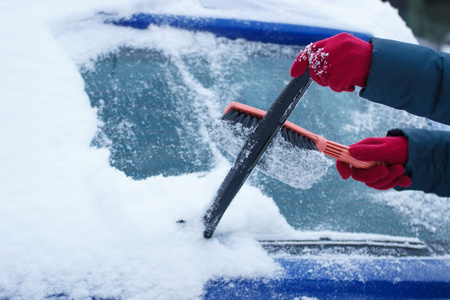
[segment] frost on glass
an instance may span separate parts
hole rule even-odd
[[[256,167],[265,174],[278,180],[292,187],[302,189],[309,189],[327,173],[328,167],[333,163],[318,151],[303,149],[295,146],[284,139],[279,132],[277,134],[262,156]],[[235,158],[239,153],[255,128],[246,128],[238,123],[234,124],[228,121],[218,120],[211,125],[210,135],[212,140],[216,141],[219,147],[227,152]]]
[[[134,179],[144,179],[148,177],[161,174],[166,176],[205,171],[210,168],[212,155],[207,142],[202,137],[199,113],[193,104],[199,95],[182,81],[176,64],[166,55],[158,51],[139,49],[124,48],[98,60],[93,71],[85,70],[82,73],[86,83],[86,90],[90,97],[92,106],[97,108],[101,126],[92,144],[99,147],[107,147],[111,150],[110,163]]]

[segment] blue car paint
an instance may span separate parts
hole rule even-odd
[[[293,258],[276,260],[284,271],[278,278],[223,278],[211,281],[205,286],[206,292],[204,299],[292,299],[304,296],[322,299],[361,299],[368,298],[385,299],[400,298],[429,299],[450,298],[450,263],[449,259],[429,258],[354,258],[348,257],[331,259]]]
[[[246,40],[289,45],[306,45],[313,42],[327,38],[342,32],[343,30],[311,26],[246,20],[215,18],[168,15],[136,14],[127,19],[122,18],[118,19],[110,18],[106,21],[121,26],[128,26],[139,29],[146,29],[149,25],[165,26],[169,26],[188,30],[210,32],[218,36],[233,39],[241,38]],[[349,31],[344,31],[364,40],[369,41],[371,37],[369,34]]]

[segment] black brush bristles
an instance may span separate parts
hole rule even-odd
[[[241,124],[244,128],[255,128],[261,118],[239,110],[233,108],[223,115],[221,119],[230,122],[233,126],[237,123]],[[288,142],[297,147],[303,149],[319,151],[318,150],[314,142],[314,141],[294,131],[283,126],[280,132],[282,137]]]

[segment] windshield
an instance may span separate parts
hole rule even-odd
[[[219,38],[209,34],[198,35],[169,30],[165,34],[181,35],[183,39],[199,38],[197,47],[187,49],[180,47],[167,51],[150,47],[124,46],[98,57],[90,67],[82,66],[81,71],[92,106],[98,109],[98,118],[103,123],[91,145],[108,148],[111,152],[110,164],[137,181],[154,176],[175,176],[188,173],[208,173],[224,157],[232,164],[233,158],[217,146],[208,133],[214,121],[221,116],[224,108],[233,100],[262,109],[267,110],[290,79],[289,68],[301,47],[285,46]],[[289,224],[299,231],[330,231],[379,234],[394,236],[414,237],[431,244],[439,244],[449,240],[450,208],[445,199],[419,192],[376,191],[352,180],[342,181],[333,165],[322,178],[307,189],[294,188],[257,171],[253,172],[247,183],[257,187],[274,201]],[[387,130],[399,127],[411,127],[428,128],[427,120],[361,99],[357,93],[337,93],[313,83],[289,119],[293,123],[333,141],[347,145],[357,142],[367,137],[385,136]],[[309,173],[291,175],[308,178]],[[296,158],[284,157],[294,163]]]

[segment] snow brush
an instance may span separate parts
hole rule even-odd
[[[281,136],[289,143],[296,147],[307,150],[315,150],[325,154],[327,156],[348,164],[360,169],[367,169],[379,163],[372,161],[363,161],[353,158],[349,152],[349,147],[329,140],[319,135],[313,133],[293,123],[286,121],[281,129]],[[229,122],[234,125],[239,124],[244,128],[250,129],[257,125],[267,112],[238,102],[231,102],[227,107],[221,120]]]
[[[254,128],[237,156],[233,166],[222,183],[211,205],[204,216],[204,223],[205,229],[203,235],[206,239],[211,238],[224,213],[262,156],[264,152],[280,130],[283,137],[298,148],[321,151],[332,157],[348,163],[357,168],[368,168],[376,164],[375,162],[364,162],[356,160],[348,153],[348,147],[329,141],[324,138],[309,132],[302,128],[290,122],[285,122],[309,87],[312,81],[308,69],[302,76],[293,78],[283,90],[267,112],[235,102],[231,103],[226,109],[222,120],[240,124],[244,127]]]

